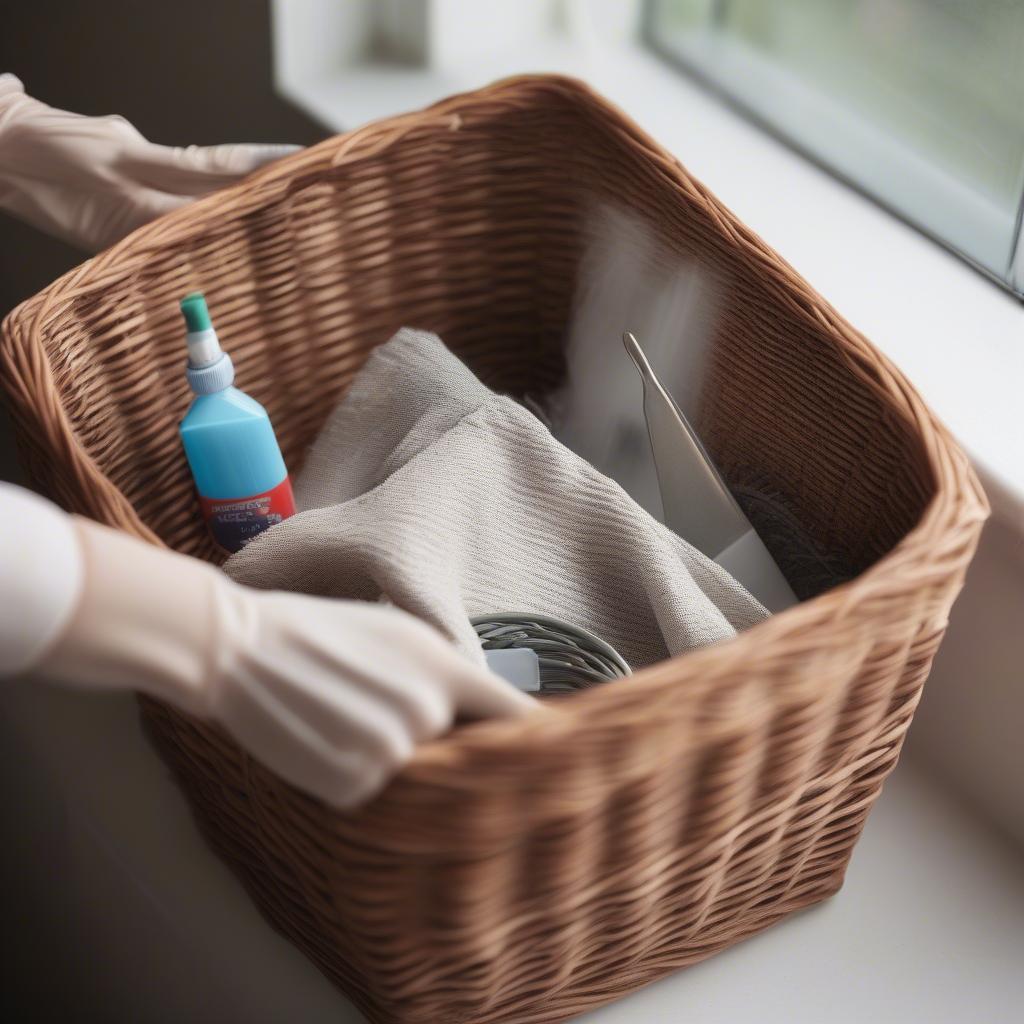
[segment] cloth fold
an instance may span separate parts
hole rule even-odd
[[[485,661],[469,619],[478,615],[519,612],[549,615],[589,629],[615,647],[634,669],[691,649],[724,640],[765,618],[768,613],[731,576],[645,512],[617,485],[557,441],[534,415],[510,398],[492,392],[433,334],[404,328],[372,354],[324,426],[294,484],[298,514],[267,531],[229,559],[224,568],[236,581],[255,586],[342,598],[385,599],[435,625],[477,664]]]

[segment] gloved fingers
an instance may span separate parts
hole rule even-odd
[[[389,675],[387,669],[379,665],[373,671],[351,664],[345,667],[345,676],[359,691],[373,696],[376,702],[386,707],[402,723],[405,730],[415,743],[427,741],[445,733],[451,728],[455,715],[454,702],[445,688],[429,678],[424,678],[422,668],[410,666],[393,677]]]
[[[211,715],[227,723],[234,708],[259,707],[265,715],[280,714],[283,723],[294,722],[297,735],[311,729],[334,749],[362,750],[377,760],[393,766],[410,758],[414,746],[413,727],[404,711],[382,700],[371,688],[359,686],[359,680],[338,657],[330,657],[330,644],[337,644],[337,622],[323,621],[319,604],[290,595],[256,595],[259,612],[258,640],[240,646],[222,660],[213,681],[207,689]],[[307,618],[295,618],[304,610]]]
[[[65,191],[56,197],[52,191],[22,204],[18,211],[20,217],[26,222],[91,254],[106,249],[134,230],[158,216],[188,201],[184,198],[141,190],[135,195],[112,202],[97,203],[90,197]]]
[[[419,619],[397,608],[363,601],[325,601],[317,606],[325,616],[315,629],[317,639],[309,643],[319,646],[323,671],[340,674],[360,692],[371,695],[374,701],[390,708],[405,724],[417,743],[431,739],[447,731],[454,720],[454,703],[444,682],[445,666],[449,660],[461,664],[463,659],[434,629]],[[309,612],[306,608],[305,619],[309,623]]]
[[[535,710],[541,705],[509,683],[468,660],[432,626],[398,608],[349,602],[353,614],[361,617],[360,635],[374,648],[375,684],[381,692],[397,685],[399,696],[403,692],[421,695],[431,691],[442,694],[448,714],[454,712],[470,717],[515,717]],[[419,739],[431,738],[445,731],[451,720],[428,723],[416,733]],[[421,682],[415,689],[411,686],[418,678]]]
[[[288,782],[336,807],[347,809],[370,797],[379,790],[412,753],[412,741],[375,745],[367,734],[349,734],[345,743],[336,736],[326,735],[317,725],[263,688],[244,685],[231,687],[221,695],[215,717],[242,746]]]
[[[125,154],[121,164],[122,172],[146,186],[164,192],[185,196],[196,197],[226,186],[252,173],[261,167],[298,151],[302,147],[285,144],[227,144],[205,147],[174,147],[146,144]]]
[[[358,730],[373,729],[379,716],[385,715],[401,723],[402,730],[416,742],[435,737],[449,729],[454,717],[454,705],[448,690],[423,672],[422,648],[442,647],[453,659],[458,657],[429,626],[397,610],[365,602],[324,600],[283,593],[266,593],[258,596],[263,641],[271,640],[271,649],[289,652],[288,675],[275,684],[290,693],[289,699],[304,705],[308,714],[317,713],[313,703],[338,701],[340,714],[347,714]]]
[[[327,666],[297,663],[298,651],[293,649],[291,663],[284,672],[279,668],[273,683],[273,693],[300,719],[311,724],[321,736],[336,748],[349,750],[360,749],[378,762],[393,767],[410,759],[418,738],[417,731],[424,714],[419,707],[396,705],[381,700],[371,687],[361,685],[360,674],[346,670],[342,674],[337,663]]]
[[[83,129],[95,134],[94,121],[105,124],[113,134],[122,136],[124,140],[131,144],[143,143],[148,144],[145,138],[138,128],[123,116],[116,114],[106,115],[95,119],[87,116],[62,112],[66,117],[80,119],[88,124]]]
[[[520,717],[547,709],[538,701],[492,673],[466,662],[465,666],[460,666],[449,681],[458,713],[469,718]]]
[[[65,233],[79,244],[84,245],[93,251],[99,251],[109,247],[139,227],[189,202],[189,198],[165,193],[149,188],[137,188],[117,202],[89,204],[81,204],[71,224],[66,226]]]
[[[296,146],[232,144],[179,149],[151,144],[130,122],[119,116],[91,117],[56,109],[25,95],[20,82],[9,75],[0,82],[0,122],[5,160],[0,161],[0,207],[85,249],[95,250],[111,244],[136,227],[191,198],[219,189],[249,174],[265,164],[296,151]]]

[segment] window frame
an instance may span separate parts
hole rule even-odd
[[[725,37],[714,27],[728,0],[712,0],[707,29],[696,30],[686,49],[659,30],[658,13],[665,0],[643,0],[639,26],[640,42],[664,62],[693,79],[762,130],[955,255],[996,284],[1024,300],[1024,187],[1019,197],[1008,241],[1004,213],[990,212],[968,186],[930,164],[906,146],[844,110],[841,103],[801,85],[782,67],[771,68],[771,60],[757,61],[738,43]],[[766,107],[781,95],[819,126],[837,121],[861,144],[850,161],[849,137],[825,127],[819,137],[803,125],[794,125],[795,117],[774,118]]]

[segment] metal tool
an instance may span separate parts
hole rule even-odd
[[[624,332],[623,342],[643,381],[644,409],[662,500],[665,524],[699,550],[725,568],[772,612],[780,611],[798,602],[791,588],[741,509],[704,448],[698,436],[677,404],[658,378],[640,344],[632,333]]]

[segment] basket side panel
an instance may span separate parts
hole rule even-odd
[[[379,1022],[561,1021],[706,957],[839,889],[851,851],[898,752],[939,635],[932,627],[895,652],[891,640],[861,638],[862,662],[821,657],[811,670],[825,678],[844,672],[839,700],[823,695],[779,714],[750,715],[754,684],[730,680],[698,710],[632,736],[587,737],[576,747],[529,761],[520,772],[524,793],[498,803],[486,793],[466,790],[449,796],[443,846],[431,821],[441,813],[437,793],[411,784],[390,795],[396,809],[387,825],[357,817],[334,829],[311,802],[291,796],[270,773],[235,750],[228,740],[149,703],[166,754],[191,791],[203,827],[215,847],[229,858],[263,911],[370,1015]],[[514,767],[505,759],[477,768],[490,777]],[[213,747],[221,777],[212,785],[206,760]],[[704,742],[711,719],[723,738]]]

